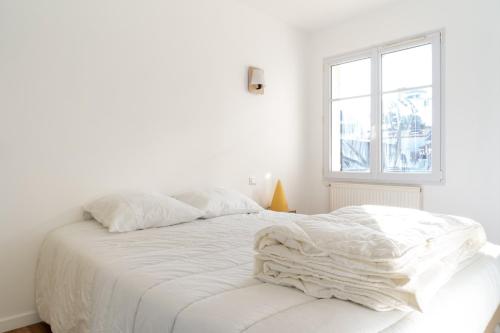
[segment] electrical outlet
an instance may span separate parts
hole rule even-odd
[[[248,185],[254,186],[257,185],[257,180],[255,176],[249,176],[248,181]]]

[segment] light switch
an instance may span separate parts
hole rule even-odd
[[[257,180],[255,176],[249,176],[248,181],[248,185],[252,185],[253,186],[257,185]]]

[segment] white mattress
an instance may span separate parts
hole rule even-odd
[[[426,313],[393,311],[377,312],[349,302],[334,299],[320,300],[307,296],[298,290],[262,283],[253,278],[253,238],[256,230],[274,223],[286,223],[300,215],[265,212],[259,214],[227,216],[161,228],[118,234],[109,233],[95,222],[89,221],[75,223],[53,231],[47,238],[42,248],[37,273],[37,306],[42,319],[51,324],[54,333],[65,332],[183,332],[343,332],[482,332],[500,302],[500,251],[497,246],[488,244],[471,264],[455,275],[449,283],[441,289]]]

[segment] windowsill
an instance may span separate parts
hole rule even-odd
[[[348,174],[342,174],[341,176],[335,175],[324,175],[322,180],[328,183],[338,182],[353,183],[375,184],[394,185],[445,185],[445,177],[436,177],[432,175],[419,175],[422,177],[412,177],[410,180],[409,175],[395,175],[392,177],[370,177],[352,176]]]

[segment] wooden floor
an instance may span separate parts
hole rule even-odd
[[[51,331],[50,326],[44,323],[39,323],[37,324],[36,324],[21,328],[6,332],[7,333],[51,333]]]

